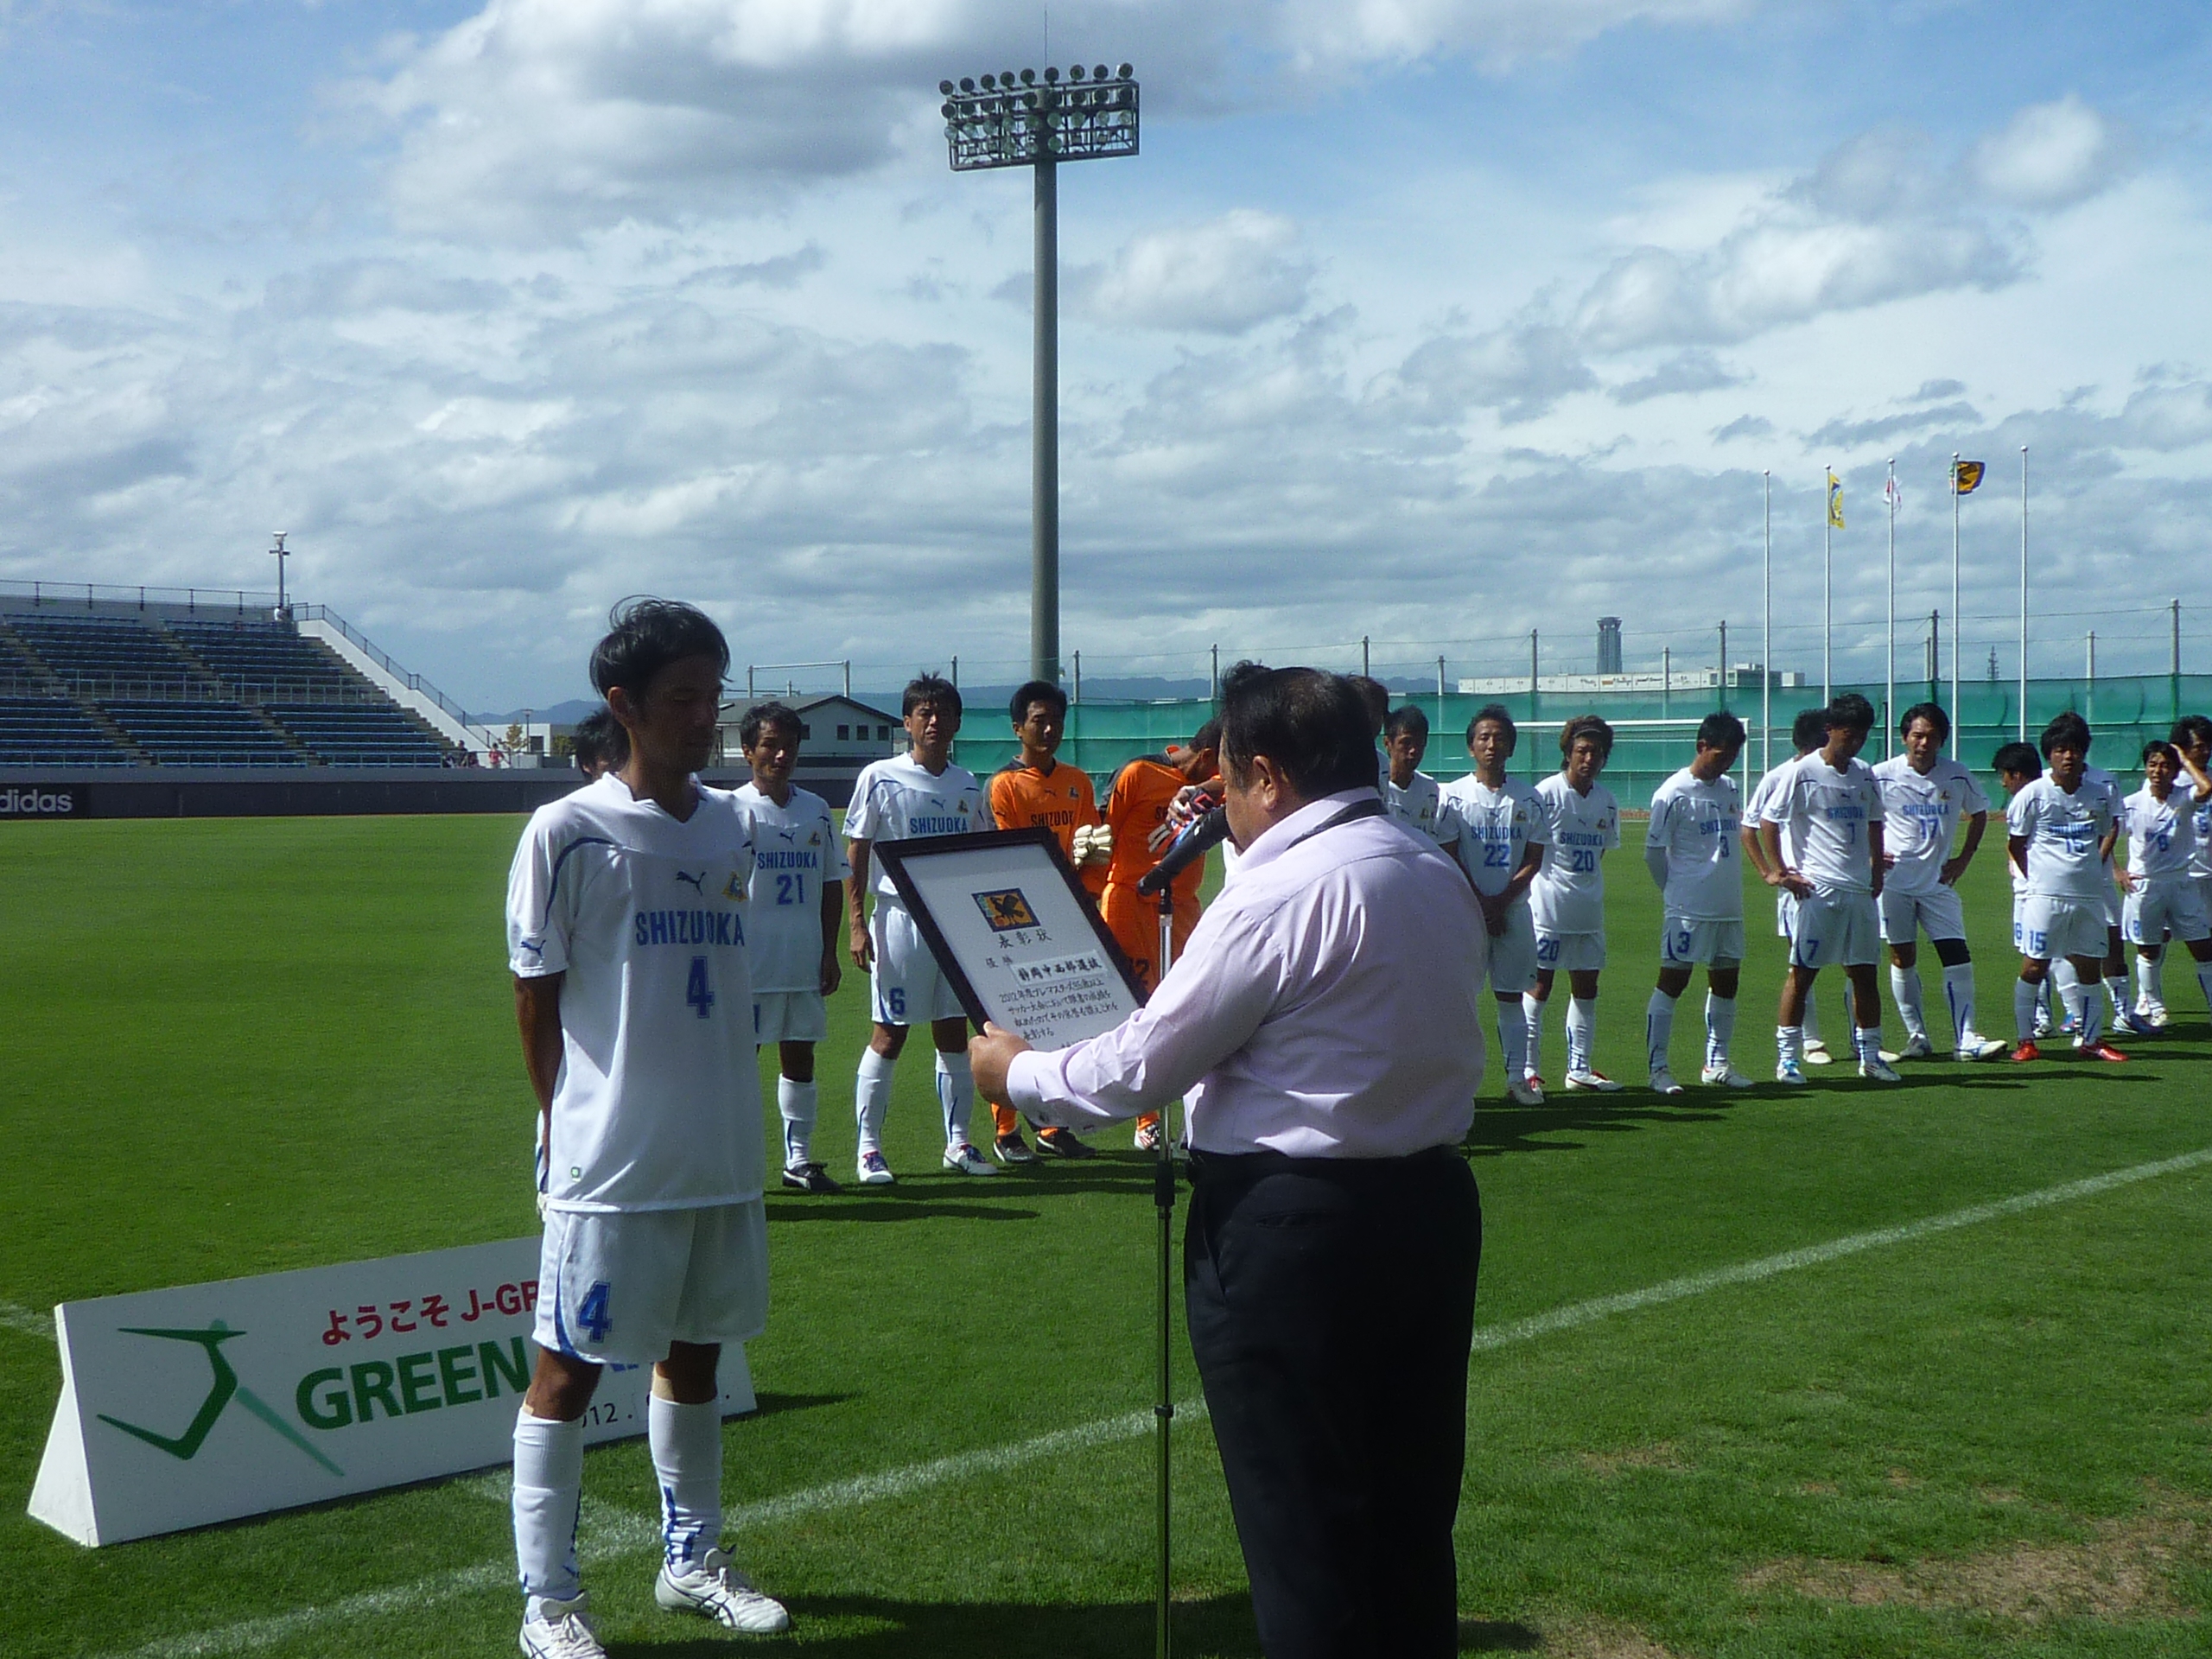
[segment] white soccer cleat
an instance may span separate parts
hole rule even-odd
[[[994,1176],[998,1173],[984,1158],[978,1149],[963,1141],[958,1145],[948,1147],[943,1154],[942,1163],[945,1169],[972,1176]]]
[[[1934,1052],[1930,1041],[1924,1033],[1911,1033],[1902,1049],[1894,1052],[1884,1051],[1881,1057],[1885,1063],[1893,1065],[1899,1061],[1930,1058]]]
[[[2162,1003],[2146,1002],[2138,1003],[2136,1012],[2154,1029],[2163,1029],[2170,1023],[2170,1013]]]
[[[1808,1082],[1799,1061],[1794,1059],[1786,1059],[1778,1062],[1775,1076],[1777,1083],[1795,1086],[1802,1086]]]
[[[1649,1086],[1654,1092],[1662,1096],[1677,1096],[1686,1093],[1685,1088],[1673,1077],[1670,1070],[1661,1069],[1652,1071],[1649,1079]]]
[[[1885,1083],[1901,1083],[1904,1079],[1878,1051],[1874,1056],[1859,1060],[1859,1073],[1860,1078]]]
[[[856,1166],[856,1179],[861,1185],[879,1185],[893,1184],[895,1178],[880,1151],[869,1151],[860,1154]]]
[[[573,1601],[563,1602],[543,1598],[531,1598],[526,1605],[525,1618],[519,1634],[519,1650],[530,1659],[607,1659],[587,1612],[588,1596],[581,1592]]]
[[[1546,1096],[1539,1082],[1531,1077],[1509,1081],[1507,1087],[1507,1097],[1517,1105],[1524,1107],[1538,1107],[1546,1104]]]
[[[784,1632],[791,1628],[790,1616],[781,1604],[762,1593],[730,1566],[726,1553],[718,1548],[709,1550],[696,1566],[679,1576],[664,1562],[655,1585],[655,1600],[664,1611],[696,1612],[733,1630],[756,1635]]]
[[[1994,1058],[2007,1052],[2007,1045],[1999,1040],[1986,1038],[1976,1033],[1970,1031],[1961,1033],[1955,1056],[1959,1061],[1974,1062]]]
[[[1566,1086],[1571,1091],[1580,1090],[1605,1092],[1619,1091],[1624,1085],[1592,1069],[1567,1071],[1566,1077]]]
[[[1705,1066],[1700,1074],[1701,1084],[1710,1086],[1723,1086],[1738,1090],[1749,1089],[1755,1086],[1754,1079],[1737,1071],[1730,1062],[1724,1062]]]
[[[1803,1049],[1801,1064],[1824,1067],[1834,1063],[1834,1058],[1827,1050],[1823,1041],[1808,1040]]]

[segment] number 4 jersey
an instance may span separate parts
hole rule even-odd
[[[731,792],[702,787],[693,815],[681,823],[611,774],[537,810],[524,832],[511,871],[506,909],[510,967],[522,979],[562,974],[563,1059],[554,1093],[544,1190],[552,1206],[578,1211],[647,1211],[747,1202],[762,1192],[764,1152],[747,947],[754,852],[751,827]]]
[[[822,797],[794,785],[783,806],[748,782],[734,792],[737,804],[751,826],[755,861],[750,892],[748,953],[753,993],[819,992],[823,945],[821,894],[824,883],[846,880],[849,873],[841,839],[836,832],[830,808]],[[843,943],[841,916],[836,943]]]

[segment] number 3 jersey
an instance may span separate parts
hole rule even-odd
[[[680,823],[611,773],[536,811],[524,833],[511,872],[506,909],[510,967],[522,979],[561,974],[562,1065],[555,1086],[544,1185],[550,1204],[563,1210],[601,1212],[684,1208],[749,1201],[762,1193],[764,1153],[747,947],[754,852],[751,827],[731,792],[702,787],[690,819]]]
[[[822,797],[793,785],[784,806],[748,782],[734,797],[751,827],[754,849],[747,947],[753,993],[819,992],[823,950],[821,894],[824,883],[843,880],[850,874],[842,843],[835,830],[830,807]]]

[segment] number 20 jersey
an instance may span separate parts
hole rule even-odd
[[[562,973],[563,1060],[555,1087],[544,1189],[554,1208],[595,1212],[676,1209],[750,1201],[762,1192],[764,1149],[747,944],[754,849],[749,825],[731,792],[702,787],[692,817],[682,823],[610,774],[535,812],[511,868],[506,910],[510,968],[522,979]]]

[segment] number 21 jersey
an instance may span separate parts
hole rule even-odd
[[[793,785],[783,806],[749,782],[735,791],[737,805],[748,822],[754,845],[754,874],[751,880],[748,950],[753,990],[756,993],[818,992],[823,949],[821,894],[824,883],[845,879],[850,871],[827,803],[821,796]]]

